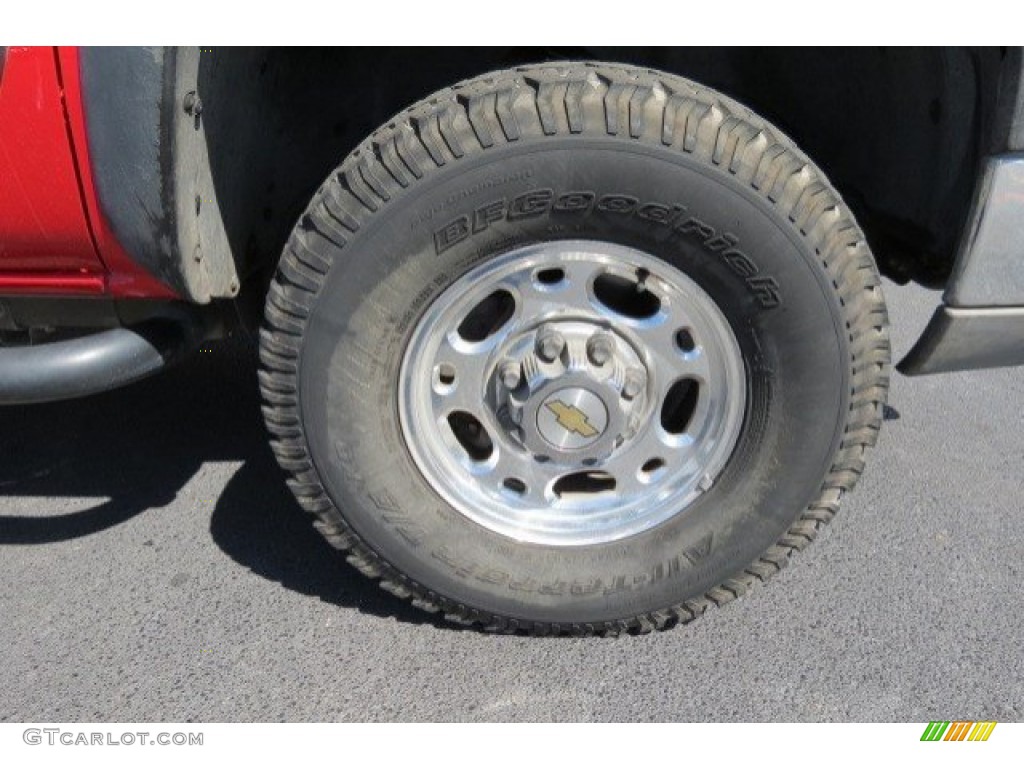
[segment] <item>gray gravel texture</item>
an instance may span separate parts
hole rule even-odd
[[[1020,505],[1024,451],[1024,369],[913,379],[894,376],[888,420],[863,480],[825,534],[770,584],[688,626],[646,636],[614,639],[537,639],[496,636],[452,628],[385,594],[350,568],[315,534],[286,488],[266,443],[258,406],[253,352],[245,343],[216,342],[173,370],[123,390],[68,403],[0,410],[0,721],[613,720],[705,721],[724,720],[1024,720],[1024,628],[1020,582],[1024,550],[1024,517]],[[908,350],[939,299],[935,293],[887,284],[897,356]]]

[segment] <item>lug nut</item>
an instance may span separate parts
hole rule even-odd
[[[642,371],[634,369],[626,372],[622,388],[622,395],[625,399],[630,400],[634,398],[641,392],[645,385],[645,377]]]
[[[500,379],[504,387],[509,390],[513,390],[517,388],[521,380],[521,369],[518,363],[511,361],[507,361],[501,366],[500,373]]]
[[[565,346],[565,339],[560,333],[550,330],[544,330],[538,335],[536,343],[536,353],[539,358],[546,362],[552,362],[560,356]]]
[[[593,364],[599,366],[603,365],[610,360],[614,352],[614,345],[612,340],[605,334],[596,334],[588,340],[587,347],[587,353],[590,360]]]

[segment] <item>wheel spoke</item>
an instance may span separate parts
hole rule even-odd
[[[608,461],[609,471],[622,485],[617,491],[625,493],[634,493],[651,494],[655,487],[652,483],[642,481],[638,476],[643,466],[652,461],[661,461],[662,465],[656,477],[663,477],[677,471],[687,463],[693,454],[693,444],[686,438],[675,441],[666,441],[662,439],[664,433],[657,426],[658,417],[656,413],[650,422],[618,453]]]
[[[535,322],[540,318],[545,318],[571,311],[590,310],[591,304],[588,288],[589,281],[599,270],[594,264],[577,260],[568,259],[559,261],[552,269],[562,272],[562,279],[550,284],[544,284],[535,277],[537,270],[530,270],[517,274],[514,279],[509,281],[509,286],[519,297],[517,312],[517,324],[521,325]]]
[[[481,419],[485,403],[484,391],[489,353],[491,345],[483,343],[471,344],[458,340],[453,343],[453,334],[449,334],[444,337],[435,359],[435,365],[428,371],[432,378],[433,400],[435,411],[464,410]],[[442,366],[449,366],[454,374],[454,381],[450,387],[437,386],[436,371]]]
[[[589,261],[577,258],[563,260],[560,264],[566,275],[566,281],[565,296],[572,305],[579,308],[590,308],[592,304],[590,285],[593,279],[602,272],[604,268]]]
[[[678,377],[687,376],[708,380],[711,373],[708,351],[700,337],[695,337],[692,349],[682,349],[677,340],[680,330],[686,330],[692,327],[687,320],[678,318],[681,313],[674,312],[658,316],[647,322],[634,326],[632,330],[639,338],[647,351],[654,359],[654,368],[667,382],[668,387]]]
[[[488,471],[486,476],[493,488],[500,491],[509,504],[523,505],[530,507],[545,507],[548,502],[544,491],[550,479],[548,472],[520,447],[515,445],[507,438],[500,439],[498,459]]]
[[[639,494],[650,494],[652,491],[652,486],[641,482],[638,476],[638,469],[634,467],[632,470],[623,463],[621,471],[609,473],[615,478],[616,484],[615,492],[620,495],[627,496],[635,496]]]

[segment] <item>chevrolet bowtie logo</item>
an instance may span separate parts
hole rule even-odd
[[[597,429],[590,423],[586,414],[577,407],[565,403],[559,400],[545,403],[545,407],[555,414],[558,424],[568,431],[579,435],[585,438],[593,437],[599,434]]]

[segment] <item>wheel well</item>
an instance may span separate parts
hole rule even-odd
[[[1009,55],[1005,49],[741,49],[641,48],[539,49],[513,48],[461,49],[249,49],[203,48],[197,77],[212,178],[231,253],[240,273],[254,280],[267,279],[292,226],[319,184],[362,139],[397,112],[435,90],[489,70],[545,60],[594,59],[641,65],[677,73],[740,100],[787,132],[829,176],[861,223],[884,273],[900,281],[912,279],[937,288],[947,280],[970,202],[976,173],[994,118],[999,77]]]

